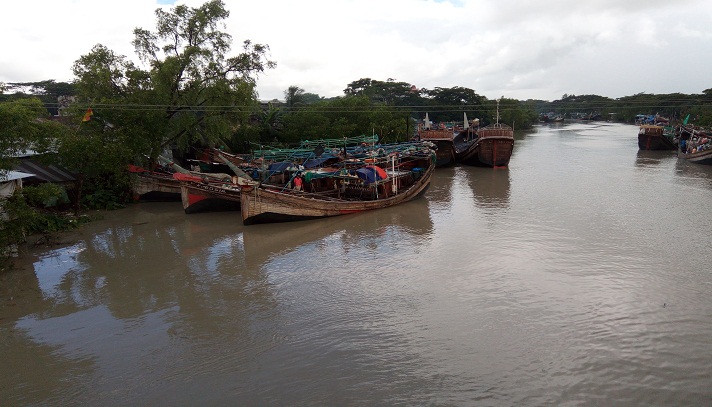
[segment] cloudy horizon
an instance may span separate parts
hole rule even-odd
[[[708,50],[712,48],[712,31],[704,28],[712,19],[712,1],[682,0],[677,2],[600,0],[576,3],[554,0],[531,2],[480,0],[317,0],[298,2],[282,0],[223,0],[230,15],[223,30],[233,36],[233,54],[237,54],[244,39],[270,46],[269,56],[278,66],[259,75],[256,86],[261,100],[281,99],[289,85],[326,97],[342,96],[347,84],[362,78],[408,82],[420,88],[463,86],[491,99],[499,98],[557,100],[565,94],[592,94],[615,98],[641,93],[656,94],[679,93],[698,94],[712,86],[707,74]],[[38,6],[36,1],[12,2],[4,6],[9,17],[0,30],[6,40],[0,47],[5,58],[0,62],[0,82],[30,82],[51,79],[70,82],[72,63],[100,43],[138,63],[131,43],[134,27],[155,30],[155,8],[184,4],[197,8],[205,1],[127,0],[118,3],[107,0],[58,0]]]

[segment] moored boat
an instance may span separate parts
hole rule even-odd
[[[453,131],[442,124],[435,128],[434,129],[428,115],[426,112],[424,123],[419,125],[418,132],[418,138],[422,141],[428,141],[434,144],[436,148],[436,166],[440,167],[454,164],[456,162],[454,140],[453,142],[454,135]]]
[[[689,125],[679,127],[678,158],[684,159],[692,163],[708,165],[712,165],[712,131],[706,130]]]
[[[643,124],[639,126],[638,141],[639,150],[673,150],[677,148],[671,136],[668,136],[665,131],[665,127],[660,125],[650,124]]]
[[[412,149],[407,152],[390,150],[378,147],[388,155],[352,162],[344,161],[340,168],[323,168],[316,171],[307,171],[299,172],[285,185],[265,183],[255,186],[242,186],[241,191],[241,212],[244,225],[264,223],[294,221],[343,215],[393,206],[413,199],[423,194],[429,185],[435,162],[434,152],[423,143],[409,143]],[[296,176],[302,178],[301,191],[290,188]]]
[[[490,167],[501,167],[508,166],[513,151],[514,141],[513,131],[512,127],[500,123],[497,123],[481,128],[478,133],[477,164]]]
[[[691,153],[679,153],[677,158],[681,158],[693,163],[697,164],[712,165],[712,148],[707,150],[698,151]]]
[[[180,184],[173,177],[171,173],[157,171],[153,171],[134,165],[129,165],[128,169],[132,176],[131,183],[131,187],[132,197],[134,201],[144,200],[151,201],[177,201],[181,199],[181,195]]]
[[[209,182],[208,180],[191,175],[180,173],[176,173],[172,176],[180,182],[181,199],[185,213],[188,214],[211,211],[221,211],[240,210],[240,185],[233,183],[227,183]]]
[[[463,113],[464,118],[463,125],[456,134],[453,139],[455,154],[455,159],[458,164],[468,164],[472,165],[476,163],[478,150],[478,143],[477,132],[479,128],[479,119],[475,119],[471,122],[469,122],[465,113]]]
[[[129,165],[128,170],[132,177],[131,183],[132,193],[132,198],[136,201],[142,200],[153,201],[176,201],[181,200],[181,190],[180,181],[174,178],[174,173],[180,173],[197,177],[218,181],[229,181],[232,177],[225,173],[204,173],[187,170],[174,162],[163,157],[158,156],[159,165],[156,170],[151,170],[141,167],[133,165]]]
[[[501,167],[508,166],[513,151],[514,141],[514,132],[513,128],[505,124],[499,123],[499,100],[497,104],[496,123],[481,128],[477,131],[478,145],[477,149],[476,160],[472,160],[474,165],[490,167]]]

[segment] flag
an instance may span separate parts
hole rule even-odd
[[[88,108],[84,116],[83,117],[82,122],[86,122],[90,120],[92,115],[93,115],[93,112],[91,108]]]
[[[683,125],[686,125],[688,122],[690,115],[689,113],[684,120],[683,123]]]

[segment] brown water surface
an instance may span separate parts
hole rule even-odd
[[[145,203],[118,210],[80,230],[74,242],[32,252],[20,262],[21,269],[0,276],[0,405],[540,405],[712,405],[712,215],[712,167],[679,162],[673,152],[639,152],[636,126],[605,123],[541,126],[517,137],[514,154],[507,170],[464,167],[439,168],[425,197],[394,208],[315,221],[243,227],[237,212],[184,215],[180,203]]]

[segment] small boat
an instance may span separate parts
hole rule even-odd
[[[454,142],[453,141],[454,135],[453,131],[442,124],[432,129],[432,124],[427,113],[426,114],[423,124],[419,124],[418,133],[419,140],[424,141],[428,141],[432,143],[436,146],[436,166],[440,167],[454,164],[456,162]]]
[[[650,124],[643,124],[639,126],[638,141],[639,150],[675,150],[677,147],[674,142],[672,137],[665,132],[665,127],[660,125]]]
[[[317,170],[297,172],[286,185],[263,183],[256,186],[241,186],[241,214],[244,225],[304,220],[335,216],[389,207],[411,200],[423,194],[429,185],[436,161],[432,143],[402,143],[398,146],[385,147],[380,145],[376,150],[386,155],[376,156],[360,160],[344,160],[338,168],[321,168]],[[295,176],[303,176],[303,190],[296,190],[290,187]],[[405,147],[407,151],[400,148]]]
[[[476,165],[491,167],[499,167],[508,166],[513,151],[514,141],[514,131],[512,127],[499,123],[499,100],[497,106],[496,123],[480,128],[477,132],[478,141]]]

